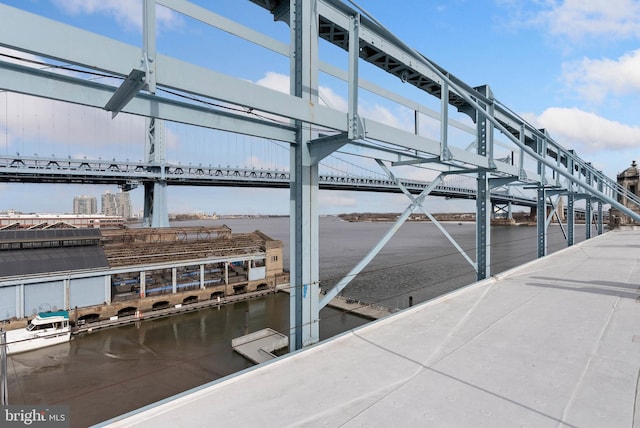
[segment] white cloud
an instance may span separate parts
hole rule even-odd
[[[123,28],[141,30],[142,28],[142,2],[133,0],[54,0],[54,2],[59,8],[72,15],[78,15],[82,14],[86,15],[101,14],[112,16]],[[178,27],[182,25],[182,20],[178,14],[164,7],[156,7],[156,18],[159,28],[169,29]]]
[[[402,129],[403,127],[400,121],[397,116],[387,108],[378,104],[363,107],[365,108],[359,108],[361,117],[365,117],[393,127]]]
[[[343,97],[335,93],[331,88],[323,86],[319,86],[319,95],[321,104],[329,107],[333,109],[345,112],[349,111],[348,110],[348,105],[347,100]]]
[[[606,119],[598,115],[575,108],[566,108],[554,107],[546,110],[540,115],[536,117],[530,114],[523,115],[526,119],[539,128],[545,128],[554,140],[566,148],[582,151],[593,152],[601,150],[622,150],[638,146],[640,139],[640,127],[627,125],[622,123]]]
[[[290,85],[289,76],[280,73],[272,72],[267,72],[265,76],[257,81],[255,83],[261,86],[265,87],[285,93],[289,94],[290,90]]]
[[[574,41],[588,37],[613,39],[628,38],[634,38],[640,36],[640,2],[633,0],[609,0],[605,1],[599,0],[549,0],[541,3],[549,7],[538,14],[534,20],[539,24],[547,26],[551,34],[566,37]]]
[[[600,102],[610,93],[617,95],[624,95],[640,91],[640,48],[622,56],[616,60],[608,59],[593,60],[585,58],[580,61],[563,64],[563,79],[570,89],[575,91],[583,98],[592,102]]]

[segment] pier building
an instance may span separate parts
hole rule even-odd
[[[49,310],[70,309],[80,324],[137,314],[205,301],[224,302],[227,298],[275,292],[277,284],[289,281],[283,270],[282,241],[276,240],[259,231],[248,233],[235,233],[227,226],[199,227],[125,229],[72,229],[6,230],[0,232],[0,318],[16,321],[13,326],[21,326],[36,313]]]

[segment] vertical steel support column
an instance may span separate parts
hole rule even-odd
[[[358,80],[359,42],[360,14],[350,18],[349,39],[349,57],[348,80],[348,114],[349,126],[347,134],[349,140],[361,138],[363,131],[361,128],[361,122],[358,113],[358,91],[359,93]]]
[[[172,269],[172,293],[175,294],[176,294],[177,290],[177,269],[178,268],[174,267]]]
[[[139,280],[140,288],[139,292],[140,298],[142,298],[146,297],[146,275],[144,271],[140,271],[142,272],[139,272]]]
[[[143,225],[146,227],[168,227],[169,225],[166,192],[167,183],[164,179],[165,150],[163,139],[162,122],[150,117],[147,121],[148,129],[146,145],[145,162],[149,164],[148,169],[154,171],[161,173],[161,177],[158,181],[151,183],[145,183],[144,188],[145,193],[144,198],[144,214]]]
[[[537,171],[541,178],[540,186],[538,190],[537,201],[537,213],[536,217],[537,229],[537,257],[544,257],[547,253],[547,231],[546,224],[547,226],[546,203],[546,194],[545,187],[547,183],[546,174],[546,165],[542,162],[538,160]],[[536,143],[536,150],[537,154],[544,158],[546,155],[546,139],[534,136]]]
[[[490,232],[491,216],[490,187],[488,173],[485,171],[480,171],[477,176],[476,220],[476,251],[477,279],[481,280],[490,277]],[[477,153],[484,156],[488,156],[491,164],[492,160],[493,126],[486,117],[484,112],[476,111],[477,140]],[[489,114],[493,113],[488,106],[482,106],[487,110]],[[486,87],[487,95],[490,96],[490,90]]]
[[[443,81],[441,85],[441,92],[440,96],[441,100],[440,137],[440,161],[446,161],[451,159],[451,153],[448,148],[448,128],[449,88],[447,82]]]
[[[590,239],[592,234],[591,233],[591,226],[593,214],[592,199],[590,195],[587,195],[585,199],[585,239]],[[588,185],[592,185],[592,175],[590,171],[586,169],[585,173],[586,177],[586,181]]]
[[[585,197],[585,239],[590,239],[592,235],[591,230],[592,224],[591,226],[593,214],[592,204],[592,200],[590,196]]]
[[[538,189],[537,202],[537,257],[544,257],[547,253],[546,224],[546,189],[542,186]]]
[[[64,300],[65,310],[69,310],[70,308],[70,278],[66,278],[63,280],[64,296]]]
[[[143,216],[142,223],[143,227],[152,227],[153,204],[154,198],[153,192],[154,188],[153,183],[144,182],[144,200]]]
[[[166,191],[167,185],[166,181],[160,179],[160,181],[153,183],[154,187],[153,192],[153,214],[151,218],[151,227],[169,227],[169,226]]]
[[[16,315],[17,319],[25,317],[25,311],[26,313],[25,306],[26,306],[25,299],[25,287],[24,283],[19,284],[19,289],[16,298],[17,311]]]
[[[574,245],[575,241],[575,196],[571,191],[567,196],[567,226],[568,230],[567,235],[567,245],[570,246]]]
[[[524,167],[524,149],[521,147],[519,151],[518,160],[519,181],[525,181],[527,176],[526,171]],[[525,126],[521,124],[520,131],[519,140],[522,146],[524,147],[526,143],[525,138]]]
[[[111,275],[106,275],[104,278],[104,284],[105,286],[104,291],[104,295],[105,299],[104,300],[107,304],[111,304],[112,302],[112,297],[111,286],[112,284],[111,279],[112,279]]]
[[[490,196],[488,174],[486,171],[478,172],[477,183],[476,216],[476,252],[477,274],[477,279],[480,280],[490,277],[490,254],[489,250],[490,246],[490,220],[491,213],[489,207],[491,206],[490,201]]]
[[[313,140],[312,129],[297,121],[297,142],[291,149],[290,169],[291,173],[290,207],[291,237],[290,276],[291,280],[290,307],[290,350],[296,350],[319,341],[319,301],[318,222],[317,202],[318,180],[318,166],[312,162],[308,141]],[[318,104],[318,22],[316,0],[290,0],[291,48],[291,90],[294,95],[304,99],[314,106]]]
[[[597,234],[599,235],[603,234],[603,203],[602,199],[599,198],[597,204],[598,204],[597,213],[598,220],[597,225]],[[598,189],[602,194],[603,190],[603,184],[602,179],[600,176],[598,179]]]
[[[596,230],[598,235],[604,234],[603,233],[603,205],[601,200],[598,200],[597,204],[597,219]]]

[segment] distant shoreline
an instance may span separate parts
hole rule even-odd
[[[337,216],[345,221],[352,222],[395,222],[401,213],[352,213],[350,214],[341,214]],[[442,222],[476,223],[476,218],[475,213],[434,213],[433,216],[437,221]],[[504,219],[494,219],[492,222],[508,225],[521,224],[528,224],[532,222],[535,224],[535,220],[531,220],[527,217],[521,215],[512,220]],[[426,214],[420,213],[411,214],[407,220],[409,222],[430,222],[431,220]]]
[[[248,219],[271,218],[288,218],[290,215],[249,214],[225,215],[213,215],[209,216],[200,214],[176,214],[170,216],[170,221],[175,222],[201,220],[231,220]],[[364,212],[362,213],[348,213],[325,215],[319,217],[335,217],[347,222],[395,222],[401,213],[382,213]],[[440,222],[476,223],[475,213],[438,213],[432,214],[435,219]],[[513,219],[500,218],[492,220],[492,223],[500,225],[535,225],[536,221],[524,213],[514,213]],[[409,215],[407,222],[431,222],[431,219],[423,213],[417,213]]]

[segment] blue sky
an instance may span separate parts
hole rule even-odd
[[[545,0],[529,1],[507,0],[451,0],[445,1],[405,0],[401,2],[358,0],[357,3],[406,43],[472,86],[489,84],[498,100],[539,128],[546,128],[554,139],[612,177],[640,156],[639,92],[640,88],[640,1],[620,0]],[[143,160],[144,125],[136,118],[120,115],[113,121],[107,112],[30,99],[0,92],[0,150],[2,154],[31,153]],[[158,51],[283,91],[288,87],[288,60],[163,9],[159,9]],[[169,161],[217,163],[271,167],[288,167],[287,149],[280,144],[267,144],[251,139],[166,124]],[[141,44],[140,1],[133,0],[0,0],[4,3],[137,45]],[[169,212],[245,213],[283,214],[288,212],[288,192],[284,190],[209,188],[169,188]],[[70,212],[74,195],[98,195],[114,187],[0,184],[1,199],[0,210],[13,209],[25,212]],[[403,195],[320,192],[321,213],[368,211],[401,211],[409,202]],[[288,43],[288,28],[282,23],[274,23],[270,15],[247,0],[198,1],[220,14],[242,22]],[[361,95],[361,109],[365,115],[403,128],[408,126],[407,112],[374,97]],[[321,76],[323,102],[342,110],[346,97],[343,84]],[[403,93],[412,91],[396,80],[365,67],[361,67],[362,77]],[[473,203],[431,198],[427,204],[430,211],[473,211]],[[375,165],[340,154],[330,161],[334,167],[350,170],[349,161],[375,171]],[[344,66],[345,55],[334,48],[321,46],[322,60]],[[142,189],[131,192],[135,209],[142,210]],[[436,106],[438,101],[424,98],[419,101]]]

